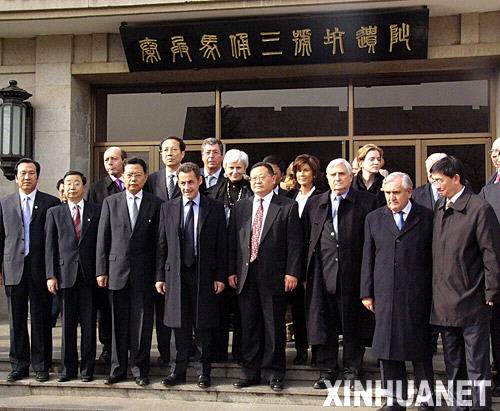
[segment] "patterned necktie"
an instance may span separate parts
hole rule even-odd
[[[115,183],[117,186],[120,192],[124,190],[124,186],[122,181],[120,180],[122,179],[117,178],[115,181]]]
[[[73,209],[73,216],[72,216],[76,237],[78,241],[80,240],[81,232],[81,224],[80,209],[79,205],[75,205]]]
[[[336,196],[332,205],[332,221],[334,230],[338,239],[338,209],[340,205],[341,199],[342,201],[342,196],[338,195],[340,196]]]
[[[252,226],[251,244],[250,263],[256,260],[258,253],[260,235],[262,227],[263,215],[263,199],[259,199],[260,203],[257,210]]]
[[[396,214],[396,224],[399,230],[401,231],[403,228],[404,224],[404,220],[403,216],[404,212],[402,211],[401,211]]]
[[[168,183],[167,188],[168,198],[171,200],[175,189],[174,176],[175,175],[169,175],[168,178]]]
[[[133,202],[131,216],[131,226],[132,230],[134,229],[137,219],[139,211],[138,208],[136,200],[138,200],[138,197],[136,196],[133,197]]]
[[[208,179],[208,188],[212,187],[215,183],[215,176],[209,176]]]
[[[30,203],[31,199],[30,197],[26,197],[23,203],[22,212],[23,210],[23,215],[24,237],[24,256],[27,256],[29,254],[30,244],[30,232],[31,212]]]
[[[188,201],[187,205],[189,206],[184,225],[184,265],[189,268],[194,265],[195,259],[195,252],[194,229],[194,218],[193,201]]]
[[[447,199],[446,202],[445,209],[447,210],[452,207],[454,203],[449,199]]]

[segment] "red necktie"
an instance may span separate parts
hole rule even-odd
[[[498,171],[497,174],[495,181],[495,184],[499,184],[500,182],[500,171]]]
[[[77,204],[73,209],[74,210],[73,217],[73,223],[77,240],[80,240],[81,230],[81,221],[79,207]]]
[[[263,216],[263,199],[259,199],[260,203],[255,216],[252,226],[251,244],[250,263],[256,260],[258,253],[260,233],[261,233]]]

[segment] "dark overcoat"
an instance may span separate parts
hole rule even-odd
[[[433,238],[433,300],[431,314],[431,324],[452,327],[460,327],[474,325],[490,320],[491,309],[486,303],[487,299],[499,303],[500,283],[500,226],[494,211],[486,201],[466,188],[453,205],[446,211],[444,202],[440,206],[435,215]]]
[[[376,208],[377,201],[375,196],[365,191],[361,192],[351,187],[346,197],[339,206],[338,213],[339,247],[339,271],[342,302],[341,313],[342,325],[327,324],[325,320],[325,291],[323,285],[323,278],[321,270],[320,241],[322,230],[328,215],[331,211],[330,202],[331,190],[314,197],[314,201],[308,201],[304,210],[302,218],[306,235],[306,264],[304,268],[306,275],[306,313],[308,333],[308,338],[311,345],[321,345],[326,343],[327,335],[326,328],[337,326],[338,331],[355,338],[366,340],[371,339],[374,326],[374,315],[363,307],[359,298],[360,276],[364,234],[364,221],[367,214]]]
[[[93,183],[86,192],[84,197],[86,201],[87,201],[101,205],[105,198],[109,196],[120,192],[119,188],[108,174],[106,177]]]
[[[376,358],[399,361],[420,361],[429,359],[432,355],[429,320],[432,297],[432,249],[433,211],[412,201],[412,206],[401,232],[397,227],[391,210],[386,205],[370,213],[366,219],[360,297],[369,297],[374,299],[376,324],[373,340],[372,350]]]
[[[227,246],[226,223],[224,209],[222,204],[201,194],[197,230],[197,276],[196,280],[198,289],[197,307],[194,314],[195,328],[206,328],[218,326],[218,309],[216,295],[214,289],[214,281],[219,281],[227,284]],[[181,244],[181,218],[182,196],[162,204],[160,219],[159,240],[157,246],[157,270],[156,281],[166,282],[164,325],[175,328],[181,327],[181,259],[182,255]]]
[[[418,187],[413,190],[411,197],[413,201],[429,209],[434,211],[436,202],[433,195],[431,186],[430,182],[425,184]]]
[[[177,183],[175,186],[174,191],[171,198],[169,198],[168,194],[166,178],[166,173],[165,168],[161,168],[161,169],[153,173],[149,176],[144,188],[144,190],[153,194],[159,198],[163,201],[168,201],[181,195],[181,191]]]
[[[483,198],[490,204],[494,211],[500,223],[500,184],[496,184],[488,184],[484,186],[479,194],[479,196]]]

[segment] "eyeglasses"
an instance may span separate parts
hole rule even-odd
[[[435,178],[437,179],[432,179],[432,180],[431,184],[435,186],[438,186],[442,184],[444,180],[440,178]]]
[[[127,173],[124,175],[128,178],[126,179],[136,178],[140,178],[144,176],[144,173],[139,173],[140,172],[136,173]]]
[[[264,175],[254,176],[249,179],[253,182],[262,181],[263,181],[267,178],[270,177],[269,173],[268,175]]]

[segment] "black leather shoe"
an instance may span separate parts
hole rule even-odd
[[[332,382],[329,377],[320,377],[314,382],[313,387],[315,389],[328,389],[327,385],[329,382],[331,386],[333,386]]]
[[[57,382],[67,382],[72,380],[76,378],[76,376],[70,376],[62,375],[58,377]]]
[[[106,381],[105,379],[105,385],[110,385],[120,382],[127,380],[125,376],[114,376],[112,377],[108,377]]]
[[[402,411],[406,410],[406,407],[403,407],[399,405],[394,405],[390,406],[385,403],[382,407],[377,410],[378,411]]]
[[[186,374],[179,374],[171,373],[171,374],[161,381],[161,383],[165,386],[174,386],[180,383],[185,383],[186,381]]]
[[[356,372],[354,371],[346,370],[343,375],[344,383],[344,385],[347,385],[352,392],[356,389],[356,385],[355,383],[356,381],[360,381],[360,377],[357,371]]]
[[[91,376],[82,376],[81,379],[81,381],[87,383],[85,382],[89,382],[93,381],[93,377]]]
[[[275,378],[270,381],[270,388],[274,391],[282,391],[284,387],[284,385],[283,380]]]
[[[148,377],[136,377],[135,379],[135,383],[139,386],[144,387],[150,384],[150,381]]]
[[[49,380],[49,373],[46,371],[40,371],[36,372],[36,381],[41,382],[45,382]]]
[[[11,371],[8,375],[6,381],[9,382],[14,382],[28,377],[29,375],[29,371],[25,370],[23,371]]]
[[[300,350],[296,352],[298,353],[293,361],[294,366],[295,365],[306,365],[308,360],[308,351],[306,350]]]
[[[165,367],[169,365],[171,359],[163,356],[159,356],[157,361],[157,365],[161,367]]]
[[[233,384],[234,387],[239,389],[248,387],[261,384],[260,383],[260,380],[253,380],[245,379],[241,379],[239,380]]]
[[[198,386],[203,389],[206,389],[210,387],[211,385],[211,380],[210,376],[206,375],[200,375],[198,378]]]

